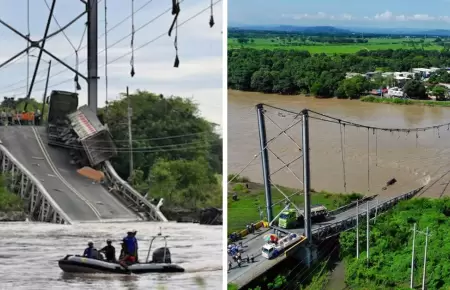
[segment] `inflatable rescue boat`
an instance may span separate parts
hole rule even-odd
[[[135,263],[125,267],[117,263],[109,262],[104,260],[87,258],[77,255],[69,255],[58,261],[58,265],[64,272],[71,273],[100,273],[123,274],[128,274],[132,273],[136,274],[155,273],[166,273],[185,272],[184,268],[171,263],[171,255],[168,247],[167,246],[167,236],[154,236],[151,241],[146,260],[144,263]],[[165,243],[165,247],[154,250],[151,262],[149,258],[153,242],[158,237],[164,238]]]

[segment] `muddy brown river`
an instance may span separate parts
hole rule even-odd
[[[377,131],[376,134],[366,129],[346,126],[343,130],[346,192],[375,193],[385,196],[393,196],[413,189],[425,184],[425,189],[421,196],[438,197],[450,195],[450,171],[449,156],[450,132],[447,126],[418,133],[418,139],[415,132],[404,133]],[[450,108],[366,103],[356,100],[320,99],[302,96],[285,96],[234,91],[228,91],[228,173],[238,173],[260,152],[255,104],[264,103],[294,111],[300,111],[305,108],[345,120],[365,125],[389,128],[414,128],[450,123]],[[334,192],[345,192],[340,132],[340,126],[336,124],[310,119],[311,184],[313,189]],[[300,156],[299,147],[288,137],[282,134],[268,146],[280,158],[287,163]],[[267,140],[277,135],[281,131],[272,121],[284,129],[294,122],[294,116],[266,107]],[[298,188],[302,185],[290,170],[284,169],[272,176],[272,182],[286,186]],[[240,174],[248,177],[253,181],[262,181],[261,162],[259,156]],[[301,146],[301,124],[286,132]],[[302,158],[290,165],[290,169],[302,180]],[[271,172],[275,171],[284,165],[269,151]],[[381,190],[392,177],[398,181],[386,190]]]

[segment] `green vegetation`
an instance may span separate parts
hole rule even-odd
[[[222,207],[222,189],[220,176],[222,169],[222,139],[215,131],[216,125],[209,122],[199,116],[197,106],[189,100],[178,97],[165,97],[143,91],[138,91],[130,96],[130,100],[133,110],[132,127],[134,155],[134,173],[129,177],[129,153],[121,153],[113,162],[115,169],[124,179],[128,179],[135,188],[144,195],[150,190],[152,198],[164,198],[166,206],[175,206],[192,209],[207,206]],[[108,125],[114,140],[122,140],[116,142],[119,150],[128,148],[128,143],[123,141],[128,139],[126,119],[127,111],[127,101],[123,99],[110,103],[107,110],[102,110],[101,116]]]
[[[449,47],[448,39],[420,37],[414,38],[400,36],[366,35],[328,34],[307,34],[296,32],[255,31],[244,30],[239,31],[229,31],[228,36],[228,49],[234,49],[247,48],[277,50],[296,50],[307,51],[313,54],[317,53],[334,54],[347,54],[356,53],[362,50],[370,51],[377,50],[417,49],[426,50],[438,50],[445,49]]]
[[[216,132],[216,124],[211,123],[200,117],[197,105],[190,100],[174,96],[163,96],[144,91],[138,91],[130,96],[131,106],[133,110],[132,122],[134,170],[133,174],[129,177],[129,152],[123,152],[129,150],[126,119],[128,102],[124,99],[115,101],[110,103],[107,109],[103,108],[99,110],[99,117],[106,122],[119,150],[119,155],[112,161],[116,170],[121,177],[130,182],[143,196],[150,190],[152,198],[164,198],[166,206],[172,206],[193,209],[207,206],[222,207],[222,138]],[[4,109],[23,110],[25,99],[5,99],[0,106]],[[28,110],[40,109],[42,104],[31,98],[28,106]]]
[[[340,237],[341,253],[346,262],[346,283],[353,289],[409,289],[412,243],[412,232],[413,224],[417,223],[418,230],[423,231],[429,226],[431,237],[428,244],[426,289],[450,289],[450,263],[448,257],[450,257],[450,238],[448,234],[450,230],[450,199],[445,199],[415,199],[400,203],[395,209],[377,218],[376,224],[371,226],[370,232],[370,262],[368,268],[365,258],[355,259],[356,245],[355,231],[342,233]],[[423,267],[424,247],[425,239],[424,235],[416,234],[416,253],[415,257],[416,265],[414,282],[416,286],[421,285]],[[361,242],[366,241],[365,230],[362,226],[359,232]],[[361,248],[360,257],[365,257],[365,247]]]
[[[404,50],[392,50],[360,51],[355,54],[330,55],[322,54],[311,55],[308,51],[284,50],[260,50],[244,48],[228,51],[228,85],[230,89],[290,95],[303,94],[309,94],[319,97],[328,98],[333,97],[353,99],[366,95],[370,90],[383,88],[397,84],[392,76],[383,77],[381,72],[409,71],[413,68],[424,67],[450,67],[450,51]],[[405,92],[411,99],[428,99],[427,90],[417,74],[414,79],[408,80],[404,86]],[[428,90],[434,90],[435,84],[448,79],[448,73],[443,74],[443,70],[439,70],[429,78]],[[369,79],[362,75],[346,78],[346,73],[352,73],[363,74],[376,71],[380,72]]]
[[[0,211],[3,212],[20,211],[24,210],[24,203],[20,196],[14,194],[9,191],[7,187],[7,183],[4,177],[5,176],[0,176]]]
[[[450,107],[450,101],[440,101],[418,100],[407,99],[397,98],[382,98],[371,96],[366,96],[359,99],[364,102],[383,103],[390,104],[411,105],[436,106],[443,107]]]
[[[265,208],[265,195],[263,185],[249,182],[248,187],[243,183],[232,183],[229,185],[228,206],[228,233],[245,229],[245,226],[250,223],[260,221],[260,215],[258,207],[262,210],[264,215],[266,215]],[[361,194],[333,194],[325,192],[313,192],[311,199],[312,204],[321,204],[325,206],[330,210],[335,209],[361,197]],[[272,186],[272,202],[277,204],[273,206],[273,212],[277,213],[283,209],[285,205],[282,201],[286,198],[278,191],[276,187],[280,188],[288,197],[299,190],[278,186]],[[289,198],[299,206],[304,204],[304,198],[300,191],[299,195],[295,195]],[[237,194],[239,200],[233,201],[232,197],[233,192]]]

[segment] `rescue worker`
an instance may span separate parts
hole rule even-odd
[[[127,235],[123,240],[124,252],[124,257],[120,260],[120,264],[124,267],[127,268],[127,264],[132,264],[136,262],[136,240],[134,236],[135,235],[135,231],[129,231],[128,230]]]
[[[109,262],[116,262],[116,258],[114,245],[113,247],[112,245],[112,241],[109,239],[106,241],[107,243],[108,244],[99,251],[101,253],[105,253],[106,260]]]
[[[134,230],[131,232],[133,233],[133,237],[135,245],[135,254],[137,264],[139,262],[138,255],[138,243],[136,237],[137,232],[138,231]]]
[[[85,257],[93,259],[98,259],[98,253],[94,246],[93,242],[89,242],[88,244],[88,248],[85,249],[83,255],[83,257]]]

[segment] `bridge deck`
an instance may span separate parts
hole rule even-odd
[[[269,260],[261,256],[262,247],[265,243],[263,236],[271,231],[270,228],[250,235],[243,241],[244,252],[243,252],[242,257],[246,258],[247,254],[249,256],[253,255],[255,258],[255,262],[250,264],[244,263],[240,269],[234,262],[233,267],[228,274],[228,283],[232,283],[236,284],[240,287],[243,287],[261,275],[269,270],[274,266],[284,260],[287,257],[283,254],[275,259]],[[340,213],[328,220],[323,222],[312,224],[312,233],[313,235],[319,231],[321,227],[343,221],[354,216],[356,217],[356,207],[352,207],[345,211]],[[359,206],[359,213],[365,213],[367,208],[367,202],[369,203],[369,210],[373,209],[377,207],[377,201],[371,200],[371,201],[362,202]],[[304,234],[304,228],[298,228],[296,229],[289,229],[289,232],[296,233],[302,235]],[[379,200],[379,204],[381,204],[386,200]],[[273,227],[274,231],[275,229],[284,230],[277,227]],[[302,243],[295,245],[297,247],[302,245]],[[366,222],[363,218],[362,223]],[[228,259],[232,261],[231,257]]]
[[[29,126],[9,126],[0,128],[0,139],[5,147],[33,174],[37,177],[54,200],[61,208],[73,221],[126,220],[137,220],[136,215],[126,208],[102,186],[99,184],[94,184],[89,180],[81,176],[76,172],[77,168],[69,163],[70,157],[65,150],[48,146],[44,127],[36,127],[36,133],[41,136],[44,150],[47,151],[56,169],[56,173],[45,157],[44,153],[37,140],[33,127]],[[58,172],[62,177],[69,185],[65,184],[58,175]]]

